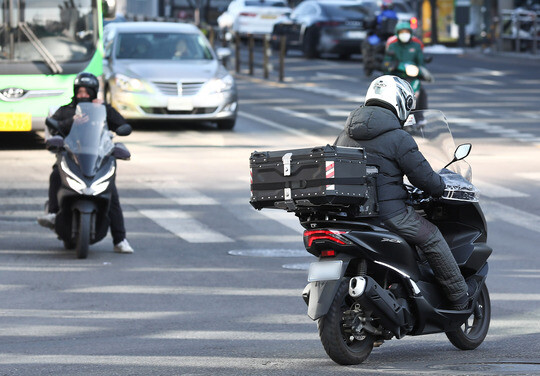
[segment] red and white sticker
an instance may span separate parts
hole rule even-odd
[[[334,168],[335,166],[334,161],[326,161],[326,178],[329,179],[334,178],[335,174],[335,170]],[[326,185],[326,190],[335,190],[335,185],[333,184],[329,185]]]

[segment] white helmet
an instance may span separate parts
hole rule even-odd
[[[413,89],[408,82],[396,76],[388,75],[384,75],[373,80],[368,89],[365,99],[365,105],[374,105],[381,104],[385,107],[391,107],[401,121],[406,121],[411,110],[415,108],[416,103]]]

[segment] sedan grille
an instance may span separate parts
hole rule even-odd
[[[153,82],[164,95],[171,96],[192,96],[196,95],[204,84],[204,82]],[[181,90],[179,90],[179,85],[181,85]]]

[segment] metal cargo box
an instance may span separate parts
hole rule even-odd
[[[270,208],[276,208],[295,211],[305,208],[314,208],[323,210],[340,206],[355,206],[358,215],[367,216],[373,216],[377,214],[375,185],[376,169],[369,168],[366,162],[367,158],[364,150],[360,148],[352,148],[326,145],[319,147],[289,150],[258,152],[252,152],[250,159],[251,185],[251,204],[255,209]]]

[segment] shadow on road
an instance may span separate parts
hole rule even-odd
[[[45,147],[43,139],[37,133],[31,132],[6,132],[1,134],[0,139],[0,150],[31,150],[44,149]]]

